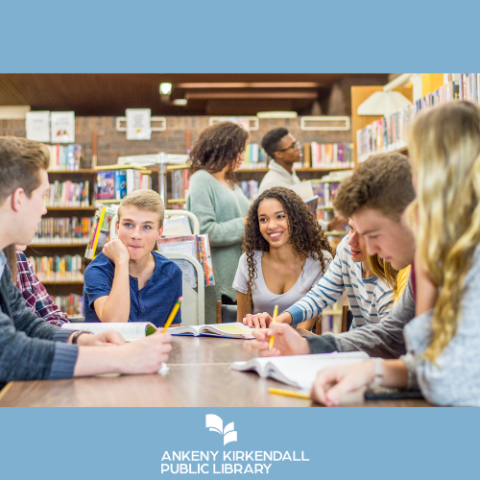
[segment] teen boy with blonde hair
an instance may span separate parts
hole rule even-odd
[[[87,322],[124,322],[147,321],[159,326],[163,326],[178,299],[182,294],[182,272],[176,264],[154,251],[156,241],[161,238],[163,229],[164,209],[162,201],[158,193],[151,190],[137,190],[126,196],[119,205],[117,226],[118,238],[107,243],[102,252],[90,263],[85,272],[84,303]],[[181,323],[181,315],[179,310],[174,320],[175,325]]]
[[[6,383],[13,380],[52,379],[67,378],[108,373],[155,373],[168,358],[171,335],[158,333],[126,345],[122,335],[112,330],[95,335],[80,331],[64,330],[57,326],[48,324],[28,309],[20,292],[14,284],[2,250],[10,244],[30,244],[42,217],[47,211],[44,205],[44,199],[49,187],[47,169],[49,165],[49,154],[44,145],[26,139],[13,137],[0,137],[0,224],[4,228],[0,228],[0,388]],[[102,347],[107,343],[111,344],[110,348]]]

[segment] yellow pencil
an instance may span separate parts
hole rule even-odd
[[[278,313],[278,305],[275,305],[274,310],[273,322],[271,323],[275,323],[277,319]],[[274,340],[274,336],[272,335],[269,342],[269,348],[270,350],[273,346]]]
[[[181,303],[183,299],[183,297],[179,297],[179,298],[166,322],[164,326],[164,329],[162,333],[165,333],[171,324],[175,317],[181,305]]]
[[[306,399],[310,400],[310,395],[305,393],[296,392],[273,388],[269,388],[269,393],[277,394],[282,395],[299,398]]]

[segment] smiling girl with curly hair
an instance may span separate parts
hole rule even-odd
[[[321,228],[303,200],[289,188],[275,187],[264,192],[256,199],[251,207],[247,218],[243,243],[243,254],[240,260],[233,287],[237,292],[237,321],[242,322],[247,313],[273,312],[274,306],[278,304],[280,313],[303,297],[320,279],[327,270],[332,259],[331,248]],[[299,326],[310,329],[314,321],[314,318]]]

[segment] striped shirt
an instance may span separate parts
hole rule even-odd
[[[353,316],[352,329],[371,323],[377,323],[387,316],[393,305],[394,296],[389,286],[379,277],[362,278],[362,262],[353,262],[348,244],[348,235],[342,239],[337,248],[337,253],[329,268],[317,285],[312,288],[308,294],[288,309],[286,311],[292,315],[294,325],[320,315],[325,308],[334,304],[341,298],[342,294],[346,292]]]
[[[44,319],[48,323],[59,326],[69,322],[67,315],[61,311],[53,301],[43,285],[39,280],[34,271],[32,266],[23,252],[16,251],[18,272],[16,284],[25,300],[27,307],[39,317]]]

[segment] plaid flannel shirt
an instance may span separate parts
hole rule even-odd
[[[30,263],[23,252],[17,252],[17,266],[18,270],[17,281],[17,285],[25,300],[28,308],[39,317],[44,319],[47,323],[59,326],[69,322],[66,314],[61,311],[58,306],[54,303],[43,285],[37,277]]]

